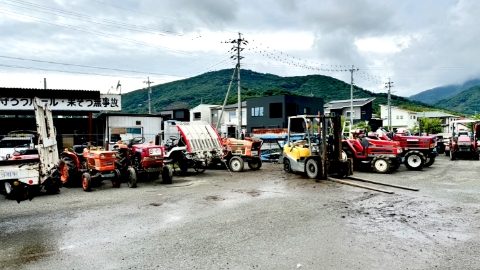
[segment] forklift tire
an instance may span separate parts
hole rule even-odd
[[[415,171],[423,169],[425,162],[426,159],[422,152],[416,151],[410,151],[405,155],[405,159],[404,164],[409,170],[415,170]]]
[[[288,173],[293,173],[293,170],[291,169],[291,165],[289,160],[286,158],[284,158],[283,167],[284,167],[284,171]]]
[[[235,156],[230,159],[229,164],[230,169],[235,172],[239,172],[243,170],[244,166],[244,162],[242,158],[237,156]]]
[[[163,169],[161,175],[162,173],[162,184],[172,184],[173,182],[173,169],[168,165],[164,165]]]
[[[91,191],[91,177],[89,173],[86,172],[82,174],[82,186],[85,192],[86,191]]]
[[[388,173],[390,172],[392,167],[391,160],[382,156],[380,156],[374,158],[371,163],[373,165],[371,165],[374,171],[380,173]]]
[[[117,188],[120,187],[121,183],[121,174],[119,170],[117,169],[115,169],[114,172],[115,176],[111,179],[112,183],[112,186]]]
[[[260,158],[256,158],[254,159],[250,159],[252,160],[248,161],[248,165],[251,170],[257,170],[261,168],[262,166],[262,162]]]
[[[308,177],[312,179],[318,179],[322,176],[321,169],[316,159],[309,159],[306,164],[305,170],[307,174]]]
[[[136,188],[137,186],[137,178],[135,170],[131,167],[130,166],[127,170],[127,184],[129,188]]]
[[[427,167],[428,167],[434,164],[435,160],[435,158],[430,158],[430,157],[426,159],[426,162],[424,166]]]

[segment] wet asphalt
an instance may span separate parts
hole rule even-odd
[[[195,174],[193,170],[187,175],[174,177],[174,185],[162,185],[159,180],[139,183],[138,189],[130,189],[124,184],[119,188],[113,188],[108,180],[91,192],[85,192],[80,188],[62,188],[58,195],[42,195],[20,204],[0,197],[0,269],[480,269],[480,162],[471,160],[450,160],[441,154],[432,166],[419,172],[409,171],[402,165],[396,173],[384,174],[356,172],[355,176],[383,182],[419,188],[418,192],[355,182],[394,191],[396,194],[386,194],[326,181],[316,182],[301,175],[284,173],[280,164],[266,164],[258,171],[245,170],[231,175],[225,170],[207,170],[202,174]]]

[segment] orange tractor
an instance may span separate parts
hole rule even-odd
[[[115,169],[116,151],[108,151],[103,148],[90,145],[90,143],[73,146],[73,149],[65,149],[65,151],[60,154],[61,162],[60,161],[61,181],[65,184],[75,184],[80,180],[84,191],[91,191],[92,184],[99,185],[104,179],[110,179],[113,187],[120,187],[120,183],[121,175],[119,170]]]
[[[262,161],[260,156],[261,150],[261,146],[263,141],[261,139],[253,138],[246,137],[245,140],[240,140],[232,138],[223,138],[222,143],[224,150],[225,155],[223,157],[230,168],[233,172],[238,172],[242,171],[246,161],[251,170],[256,170],[260,169],[262,165]]]

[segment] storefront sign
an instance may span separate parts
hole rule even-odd
[[[49,106],[54,111],[121,111],[121,95],[117,94],[100,94],[100,99],[70,99],[48,98],[40,98],[41,102]],[[0,110],[33,110],[33,98],[0,97]]]

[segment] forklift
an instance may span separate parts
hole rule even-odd
[[[347,157],[346,153],[342,151],[342,143],[341,120],[340,116],[302,115],[297,116],[292,116],[288,118],[288,132],[282,155],[279,160],[283,165],[284,171],[290,173],[298,172],[305,173],[309,178],[319,180],[326,180],[329,175],[335,175],[340,178],[347,177],[353,174],[353,160]]]

